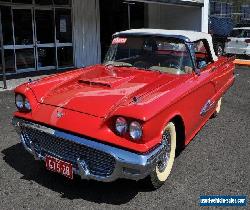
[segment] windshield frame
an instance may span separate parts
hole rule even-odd
[[[171,36],[165,35],[167,36],[161,35],[135,34],[116,34],[112,36],[112,40],[109,49],[106,54],[102,64],[105,65],[112,65],[111,62],[115,62],[114,59],[115,58],[109,58],[107,57],[111,54],[110,51],[114,49],[112,42],[115,38],[119,38],[123,39],[124,38],[137,37],[148,38],[146,39],[153,38],[162,38],[168,40],[175,41],[176,43],[180,42],[178,43],[184,44],[186,51],[189,55],[192,67],[191,65],[192,70],[194,74],[196,72],[195,57],[195,52],[193,48],[193,42],[190,42],[186,37],[180,36]],[[138,68],[140,69],[150,71],[150,69]],[[172,74],[175,75],[188,75],[186,74]],[[137,68],[132,65],[130,66],[131,65],[125,67],[132,67]],[[171,73],[166,72],[162,72],[162,73],[171,74]],[[118,47],[115,47],[115,48],[116,51]],[[116,53],[113,53],[113,57],[115,54]],[[118,46],[117,43],[116,46]]]

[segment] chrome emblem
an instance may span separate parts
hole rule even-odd
[[[214,105],[215,103],[210,100],[209,99],[203,107],[201,111],[200,110],[200,115],[203,116],[205,116],[208,112]]]
[[[57,118],[62,118],[64,115],[62,112],[58,111],[57,112]]]

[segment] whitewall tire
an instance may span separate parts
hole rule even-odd
[[[221,97],[217,103],[216,108],[216,109],[212,116],[213,118],[216,117],[217,117],[217,116],[220,112],[222,103],[222,99]]]
[[[164,154],[161,160],[156,166],[154,170],[150,175],[150,179],[152,186],[156,189],[160,187],[164,184],[168,177],[172,169],[175,158],[176,144],[176,129],[174,123],[170,122],[169,122],[163,131],[162,142],[164,145],[165,143],[165,149]]]

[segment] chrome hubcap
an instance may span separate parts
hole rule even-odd
[[[159,172],[163,172],[166,168],[168,163],[168,161],[170,157],[171,145],[171,137],[170,132],[166,130],[167,131],[164,131],[162,138],[162,142],[164,146],[164,151],[162,156],[159,161],[157,165],[157,167],[159,171]]]

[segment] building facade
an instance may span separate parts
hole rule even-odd
[[[133,2],[124,0],[111,0],[107,1],[103,0],[0,0],[0,33],[1,37],[0,52],[0,74],[3,74],[3,68],[7,74],[16,74],[31,71],[37,71],[81,67],[97,63],[100,63],[110,43],[111,36],[114,32],[130,28],[139,28],[143,27],[173,29],[186,29],[200,31],[207,31],[208,13],[208,0],[138,0]]]
[[[248,0],[211,0],[210,3],[210,15],[218,17],[227,17],[232,19],[233,20],[235,25],[250,25],[250,1]]]

